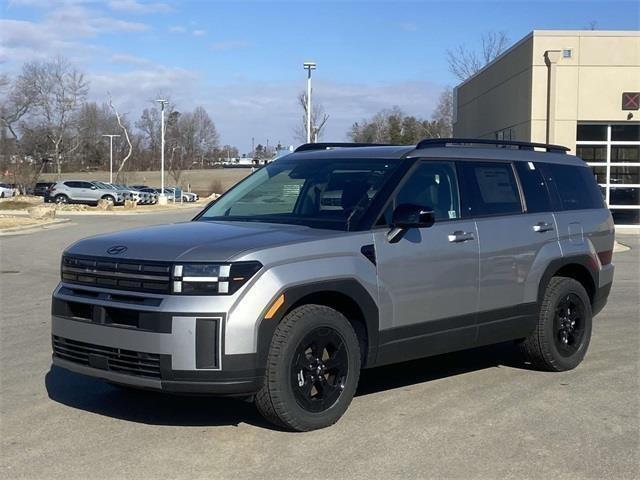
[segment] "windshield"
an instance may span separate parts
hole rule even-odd
[[[348,230],[360,220],[379,191],[400,162],[381,159],[344,159],[288,160],[283,159],[261,168],[218,200],[203,213],[199,220],[250,221],[307,225],[312,227],[342,230]]]

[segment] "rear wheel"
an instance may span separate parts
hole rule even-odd
[[[256,396],[255,401],[257,407],[264,417],[273,423],[294,431],[307,431],[330,426],[342,416],[348,407],[355,393],[360,373],[360,353],[358,340],[352,327],[346,318],[334,309],[319,305],[304,305],[292,311],[281,321],[274,334],[269,353],[264,386]]]
[[[583,359],[589,346],[592,327],[592,314],[590,300],[585,288],[577,281],[571,278],[559,277],[553,277],[547,286],[540,309],[536,330],[520,345],[526,357],[535,367],[550,371],[564,371],[572,369],[579,365]]]
[[[69,200],[67,196],[62,194],[58,194],[60,195],[56,195],[54,198],[55,203],[60,204],[64,204],[68,203]]]

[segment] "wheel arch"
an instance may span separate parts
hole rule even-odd
[[[540,281],[538,292],[538,305],[540,305],[546,289],[552,277],[557,276],[572,278],[581,283],[587,292],[593,308],[594,301],[599,284],[598,279],[599,275],[598,270],[597,261],[589,255],[585,254],[560,258],[553,261],[548,265]]]
[[[258,353],[260,364],[266,361],[273,334],[277,326],[284,317],[295,308],[307,304],[317,304],[333,308],[341,313],[346,317],[353,327],[359,340],[362,351],[362,366],[373,365],[377,355],[379,324],[379,314],[377,304],[361,283],[355,279],[340,279],[293,286],[286,288],[273,298],[284,294],[284,303],[272,319],[265,319],[263,314],[258,331]]]

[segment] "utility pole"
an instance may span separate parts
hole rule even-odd
[[[158,198],[158,205],[167,205],[167,199],[164,190],[165,190],[164,179],[164,161],[165,139],[165,127],[164,112],[165,106],[168,102],[168,100],[164,99],[155,100],[161,104],[161,192]]]
[[[110,177],[109,183],[113,183],[113,138],[116,137],[120,137],[120,135],[110,134],[104,134],[101,136],[105,137],[109,137],[110,141],[110,170],[109,168],[110,173]]]
[[[311,72],[316,69],[316,62],[304,62],[303,65],[304,69],[306,69],[308,73],[307,82],[307,143],[312,143],[311,122],[311,107],[312,109],[311,96],[312,91],[311,84]]]

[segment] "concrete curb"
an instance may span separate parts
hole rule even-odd
[[[614,246],[613,252],[616,253],[623,252],[631,250],[631,247],[628,246],[617,241],[615,241]]]
[[[9,236],[23,234],[33,233],[42,230],[54,228],[59,228],[65,226],[64,224],[69,223],[71,219],[59,218],[52,221],[40,224],[32,225],[27,225],[0,229],[0,236]]]

